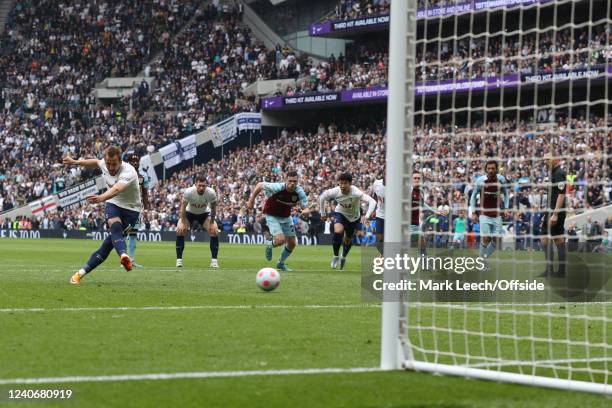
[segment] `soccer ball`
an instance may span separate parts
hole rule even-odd
[[[267,267],[260,269],[256,276],[256,282],[258,287],[265,291],[271,291],[278,287],[280,283],[280,273],[276,270],[272,268]]]

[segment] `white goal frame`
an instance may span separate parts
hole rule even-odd
[[[417,32],[417,0],[391,0],[389,55],[389,89],[387,119],[386,179],[386,219],[395,221],[386,223],[385,234],[385,242],[409,242],[410,236],[409,226],[411,201],[408,190],[412,174],[413,129],[415,106],[414,97],[416,63],[415,63]],[[381,358],[380,366],[383,370],[406,369],[418,371],[451,375],[576,391],[581,391],[605,394],[612,394],[612,384],[594,383],[583,381],[484,369],[458,365],[451,365],[420,361],[416,360],[407,333],[408,327],[403,302],[382,302]],[[393,281],[391,272],[385,272],[383,279],[388,282]]]

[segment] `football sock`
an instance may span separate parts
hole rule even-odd
[[[176,241],[176,255],[177,259],[182,259],[183,253],[185,246],[185,241],[184,236],[178,236],[177,234]]]
[[[493,253],[495,251],[496,247],[495,242],[494,244],[493,239],[489,244],[486,249],[486,253],[487,257],[490,257]]]
[[[487,245],[483,242],[481,241],[479,248],[479,257],[481,258],[485,258],[485,255],[487,251]]]
[[[88,273],[104,262],[112,250],[113,248],[113,244],[111,236],[107,236],[98,249],[92,254],[90,258],[82,269],[83,269],[85,273]]]
[[[287,258],[291,255],[292,251],[293,250],[288,249],[287,246],[285,246],[279,258],[279,263],[284,263]]]
[[[111,225],[110,231],[111,233],[112,243],[115,249],[119,256],[124,255],[127,251],[125,240],[123,234],[123,228],[121,222],[116,222]]]
[[[347,257],[350,250],[352,246],[352,243],[346,244],[345,242],[343,245],[343,252],[342,257],[346,258]]]
[[[332,238],[333,250],[334,256],[339,256],[339,251],[340,247],[342,244],[342,239],[343,235],[340,233],[334,233]]]
[[[128,253],[131,259],[135,259],[136,241],[136,235],[132,234],[131,233],[128,237]]]
[[[210,238],[210,247],[211,255],[212,259],[217,259],[218,254],[219,250],[219,240],[217,236]],[[177,250],[178,252],[178,248],[177,246]],[[182,250],[181,253],[182,255]]]

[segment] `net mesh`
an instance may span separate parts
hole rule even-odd
[[[412,172],[422,174],[423,203],[419,207],[419,222],[428,248],[478,253],[482,237],[479,213],[483,204],[478,196],[475,215],[470,219],[469,203],[476,177],[484,175],[485,162],[495,159],[507,181],[510,205],[502,209],[503,231],[493,254],[487,261],[492,277],[515,277],[528,272],[535,277],[546,268],[542,238],[548,233],[542,225],[552,179],[545,155],[558,160],[566,175],[566,204],[565,243],[569,260],[579,256],[585,263],[568,267],[567,274],[584,275],[584,270],[607,270],[610,263],[610,230],[606,230],[606,218],[612,214],[610,181],[612,126],[610,114],[610,77],[612,73],[612,15],[610,1],[556,1],[530,2],[515,7],[496,7],[441,17],[420,19],[417,26],[416,57],[416,78],[414,126],[405,159],[412,162]],[[609,384],[612,364],[612,302],[502,303],[420,303],[406,297],[401,314],[402,339],[415,360],[558,378]],[[402,228],[404,240],[414,239],[410,206],[404,209]],[[463,219],[467,226],[466,234],[457,233],[456,219]],[[412,200],[407,182],[403,193],[406,204]]]

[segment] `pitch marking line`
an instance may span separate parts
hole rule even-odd
[[[57,308],[6,308],[0,309],[0,313],[34,313],[64,311],[72,312],[89,311],[143,311],[190,310],[224,310],[243,309],[247,310],[262,309],[359,309],[380,308],[380,305],[374,304],[346,304],[344,305],[215,305],[171,306],[116,307],[79,307]]]
[[[300,369],[268,370],[240,371],[181,372],[175,373],[142,374],[120,375],[86,376],[51,377],[33,378],[22,378],[0,379],[0,385],[17,384],[35,384],[58,383],[99,382],[136,381],[186,379],[213,378],[248,377],[257,376],[309,375],[314,374],[357,373],[384,371],[380,368],[376,367],[370,368],[322,368]]]

